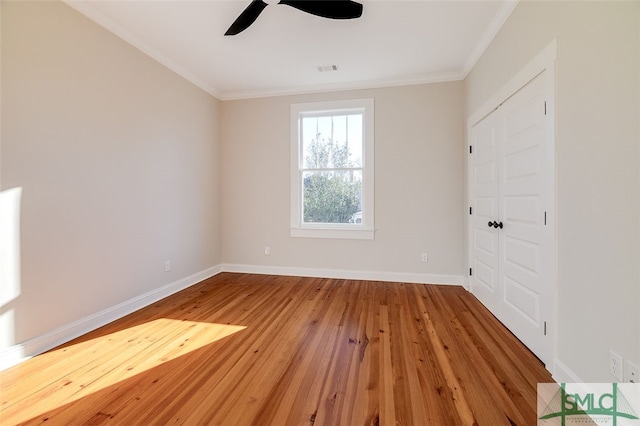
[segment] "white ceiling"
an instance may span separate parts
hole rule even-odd
[[[464,78],[516,5],[518,0],[360,0],[364,7],[362,17],[354,20],[332,20],[311,15],[285,5],[269,4],[253,25],[237,36],[223,36],[226,30],[252,0],[106,0],[66,0],[68,4],[216,97],[223,100],[334,90],[353,89],[456,80]],[[338,72],[318,72],[317,66],[338,65]]]

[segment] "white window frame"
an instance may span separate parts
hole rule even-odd
[[[350,239],[374,239],[375,231],[374,222],[374,103],[373,98],[361,99],[291,104],[291,168],[290,186],[291,191],[290,236],[295,237]],[[302,202],[302,167],[303,161],[301,149],[301,117],[306,113],[332,113],[339,114],[351,110],[363,111],[363,144],[362,167],[363,171],[362,206],[362,224],[350,224],[303,223],[302,216],[303,209]]]

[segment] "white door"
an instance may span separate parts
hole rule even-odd
[[[472,286],[473,292],[479,300],[493,312],[498,310],[499,295],[498,290],[498,277],[499,259],[498,255],[499,233],[494,229],[493,222],[499,217],[499,187],[497,141],[497,129],[494,123],[496,117],[494,112],[474,127],[470,137],[472,161],[470,173],[474,184],[471,205],[471,224],[472,243],[471,250]]]
[[[545,71],[514,94],[495,111],[471,129],[470,139],[473,147],[471,163],[472,222],[471,253],[471,287],[474,294],[526,345],[545,363],[551,362],[552,342],[547,328],[553,311],[553,237],[550,225],[553,199],[553,120],[547,112],[546,100],[550,94],[549,72]]]

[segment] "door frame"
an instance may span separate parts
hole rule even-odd
[[[551,317],[546,329],[549,336],[551,348],[549,359],[542,360],[545,364],[546,369],[553,373],[556,358],[558,321],[557,302],[557,241],[556,222],[557,212],[556,183],[557,169],[555,144],[556,140],[556,118],[555,114],[557,41],[555,39],[546,47],[473,113],[467,118],[465,139],[467,156],[466,173],[466,188],[467,212],[472,205],[473,196],[472,165],[472,154],[470,154],[471,138],[471,129],[498,108],[512,96],[545,70],[549,73],[548,101],[546,107],[551,120],[548,137],[549,141],[545,156],[551,165],[546,187],[551,188],[552,193],[548,195],[549,203],[546,209],[548,213],[547,218],[549,241],[552,276],[551,289]],[[465,215],[466,240],[466,264],[471,268],[473,238],[470,223],[470,213]],[[473,293],[468,269],[465,279],[465,285],[468,290]]]

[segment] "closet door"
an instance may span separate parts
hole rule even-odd
[[[548,222],[553,200],[553,158],[552,154],[553,124],[545,104],[548,93],[548,72],[545,71],[514,94],[495,111],[472,128],[472,201],[473,215],[471,261],[472,265],[471,288],[480,301],[544,362],[550,362],[552,344],[547,327],[552,314],[553,298],[552,290],[553,238]],[[482,172],[486,168],[492,172]],[[496,179],[488,179],[489,174]]]
[[[471,230],[471,271],[471,287],[476,297],[494,313],[498,311],[499,297],[498,279],[499,275],[499,235],[495,228],[493,223],[499,216],[499,177],[497,144],[498,130],[498,117],[495,111],[473,127],[470,137],[472,153],[471,171],[470,172],[473,184],[472,212],[470,224]]]
[[[549,187],[552,164],[547,154],[550,143],[549,121],[545,111],[545,85],[547,76],[543,74],[527,85],[506,102],[501,109],[501,130],[503,134],[500,152],[501,179],[500,184],[500,214],[504,227],[499,230],[501,250],[499,283],[502,305],[498,316],[518,338],[543,360],[550,359],[550,343],[546,331],[546,324],[551,316],[552,296],[552,266],[553,241],[545,221],[553,187]]]

